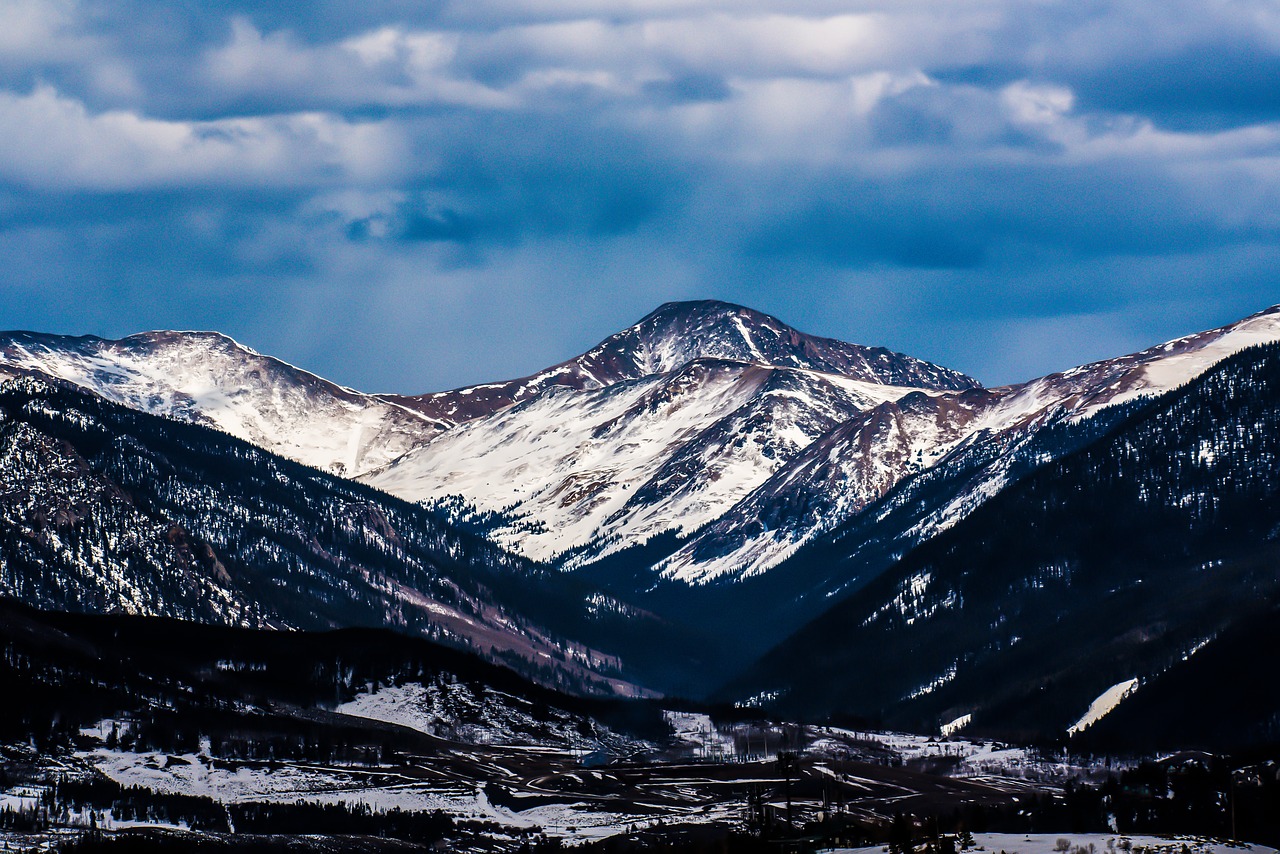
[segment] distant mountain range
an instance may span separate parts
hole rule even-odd
[[[1280,308],[1142,352],[991,390],[963,375],[899,353],[809,336],[750,308],[709,301],[668,304],[582,355],[526,378],[419,396],[369,395],[341,387],[212,333],[150,332],[118,340],[0,333],[0,451],[0,591],[34,605],[64,610],[151,613],[249,627],[387,626],[452,643],[571,691],[678,692],[762,704],[794,714],[855,716],[931,728],[946,724],[1022,734],[1067,730],[1107,688],[1138,679],[1122,705],[1272,601],[1265,560],[1280,512],[1269,503],[1276,472],[1273,378]]]

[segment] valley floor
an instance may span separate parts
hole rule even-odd
[[[1099,854],[1130,851],[1142,854],[1276,854],[1276,849],[1262,845],[1192,836],[1167,836],[1084,833],[1056,833],[1034,834],[1006,833],[973,833],[974,846],[960,850],[972,854],[1065,854],[1079,852],[1086,854]],[[823,854],[887,854],[888,846],[869,846],[859,848],[827,849]],[[1063,849],[1063,839],[1068,847]]]
[[[987,742],[750,722],[716,726],[705,713],[667,712],[674,736],[663,745],[618,739],[613,748],[552,738],[543,743],[484,743],[514,739],[503,727],[468,731],[469,742],[441,740],[442,750],[422,755],[403,753],[362,764],[290,760],[233,760],[217,756],[206,738],[191,752],[130,751],[106,746],[111,733],[122,728],[112,720],[82,730],[82,748],[66,756],[41,756],[21,746],[7,748],[0,812],[48,816],[50,827],[38,833],[7,834],[3,841],[16,850],[49,850],[72,835],[92,829],[108,835],[144,827],[218,834],[246,830],[245,822],[267,805],[279,811],[271,820],[290,822],[289,811],[328,806],[362,815],[441,814],[451,823],[445,834],[451,850],[513,850],[525,844],[582,844],[611,837],[689,832],[698,827],[729,833],[763,825],[802,827],[838,817],[845,825],[884,826],[898,813],[945,814],[964,809],[1008,809],[1024,797],[1058,793],[1064,780],[1097,777],[1103,769],[1040,760],[1029,751]],[[163,809],[132,807],[123,814],[104,804],[69,804],[69,782],[91,786],[104,779],[117,786],[114,804],[142,790],[131,802],[184,797]],[[391,692],[347,707],[403,721],[410,715]]]

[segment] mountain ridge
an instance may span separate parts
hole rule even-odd
[[[1230,324],[1016,385],[987,388],[960,374],[887,351],[808,336],[765,314],[724,302],[667,303],[580,356],[524,379],[440,393],[433,400],[478,398],[474,408],[430,417],[381,395],[362,395],[250,350],[217,333],[150,333],[132,337],[132,347],[87,337],[57,353],[58,338],[0,334],[0,371],[71,377],[81,388],[147,412],[210,425],[243,439],[247,427],[260,427],[273,453],[301,434],[330,471],[404,500],[427,505],[428,513],[577,585],[570,605],[601,613],[647,615],[628,631],[627,650],[647,656],[664,690],[699,691],[694,662],[739,667],[868,584],[913,548],[941,534],[1034,471],[1096,439],[1142,400],[1193,378],[1244,346],[1280,340],[1280,305]],[[574,624],[609,646],[608,631],[589,622]],[[199,362],[209,353],[241,359],[237,364]],[[663,635],[646,650],[642,635],[651,629]],[[261,406],[275,421],[255,421]]]
[[[460,647],[586,693],[646,693],[621,677],[618,657],[578,643],[570,636],[586,622],[572,585],[417,507],[362,485],[282,458],[215,430],[130,410],[59,381],[27,377],[0,383],[0,591],[32,605],[73,612],[154,614],[219,625],[287,629],[386,626]]]
[[[1274,479],[1280,388],[1280,343],[1246,348],[1194,380],[1133,408],[1104,435],[1025,476],[942,534],[925,541],[882,574],[779,645],[724,690],[737,698],[767,693],[776,712],[885,714],[890,724],[931,728],[962,718],[977,733],[1025,737],[1063,736],[1096,696],[1132,677],[1137,685],[1159,680],[1243,621],[1273,610],[1280,596],[1273,570],[1280,513]],[[1266,726],[1264,709],[1252,708],[1250,726]]]

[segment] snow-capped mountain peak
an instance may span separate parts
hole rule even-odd
[[[760,575],[788,559],[806,544],[841,525],[912,476],[933,468],[968,473],[960,481],[962,487],[920,519],[904,544],[925,539],[950,526],[1007,485],[1016,467],[1030,464],[1041,454],[1033,440],[1045,427],[1086,421],[1105,409],[1165,393],[1186,384],[1222,360],[1250,346],[1280,341],[1280,305],[1225,326],[1180,338],[1128,355],[1092,363],[1022,383],[988,390],[912,396],[886,401],[874,410],[841,423],[801,452],[656,567],[664,578],[695,584]]]
[[[770,315],[716,299],[665,303],[633,325],[609,337],[582,354],[527,377],[425,395],[392,399],[438,420],[457,423],[491,415],[520,401],[531,399],[556,386],[579,390],[597,390],[626,381],[675,372],[697,359],[716,359],[777,368],[793,368],[841,376],[870,383],[938,390],[961,390],[980,386],[976,380],[957,372],[880,347],[868,347],[802,333]]]
[[[934,395],[978,387],[970,377],[891,351],[807,335],[766,314],[722,301],[668,303],[580,356],[522,380],[480,386],[418,399],[424,411],[465,422],[367,478],[369,483],[410,500],[433,501],[452,496],[484,514],[498,514],[502,521],[488,533],[509,548],[542,561],[571,559],[577,566],[664,534],[687,535],[715,519],[828,429],[880,404],[914,394]]]
[[[74,337],[21,332],[0,333],[0,374],[8,376],[33,373],[63,379],[130,408],[216,428],[284,456],[340,475],[355,476],[380,466],[424,442],[449,425],[387,399],[347,389],[277,359],[262,355],[221,333],[196,331],[151,331],[113,340],[89,336]]]
[[[858,345],[802,333],[770,315],[746,307],[715,300],[667,302],[629,328],[610,337],[573,362],[603,385],[612,380],[672,372],[696,359],[711,358],[782,368],[794,368],[846,376],[854,379],[888,385],[954,390],[978,386],[972,378],[883,348]]]

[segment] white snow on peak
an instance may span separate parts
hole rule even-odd
[[[1135,356],[1140,366],[1132,375],[1130,387],[1106,402],[1111,404],[1125,402],[1140,396],[1159,394],[1186,384],[1222,360],[1249,347],[1280,342],[1280,305],[1220,329],[1174,340]]]
[[[734,362],[698,360],[678,371],[618,383],[602,389],[552,388],[527,402],[460,425],[363,480],[407,500],[426,501],[456,494],[482,512],[502,513],[508,519],[491,534],[500,544],[536,560],[550,561],[590,546],[590,553],[574,556],[571,567],[670,531],[684,536],[714,520],[835,423],[889,399],[916,391],[803,370],[770,368]]]
[[[951,460],[980,441],[1001,449],[983,475],[972,478],[966,491],[954,495],[909,533],[922,541],[954,524],[1004,488],[1013,451],[1026,445],[1040,429],[1064,421],[1081,421],[1108,407],[1167,392],[1184,385],[1224,359],[1248,347],[1280,341],[1280,305],[1222,328],[1180,338],[1132,355],[1086,365],[1013,386],[974,392],[930,393],[934,407],[906,407],[905,395],[892,401],[878,419],[862,425],[855,417],[830,431],[775,470],[772,476],[655,568],[665,578],[695,584],[757,576],[782,563],[805,545],[858,513],[908,477]],[[774,501],[809,508],[803,517],[793,513],[778,526],[761,526],[757,520],[770,517]]]
[[[1117,707],[1123,700],[1137,690],[1140,681],[1136,678],[1132,678],[1115,684],[1107,689],[1092,702],[1084,715],[1067,729],[1068,735],[1074,735],[1084,731]]]
[[[344,388],[244,346],[219,333],[187,332],[150,332],[115,341],[90,338],[14,335],[0,338],[0,363],[8,372],[33,371],[68,381],[114,402],[141,411],[213,427],[288,458],[338,474],[354,476],[383,465],[430,438],[444,426],[402,406]]]

